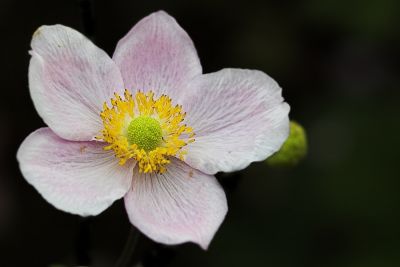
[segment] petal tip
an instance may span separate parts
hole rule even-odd
[[[116,200],[122,198],[130,187],[132,167],[120,169],[116,167],[116,161],[110,159],[110,155],[103,152],[102,146],[96,143],[86,142],[87,152],[84,156],[80,151],[82,143],[66,141],[58,136],[48,128],[40,128],[32,133],[23,141],[18,150],[16,155],[22,175],[28,183],[34,187],[45,200],[59,210],[84,217],[98,215],[111,205]],[[112,173],[113,176],[106,175]]]
[[[155,16],[163,17],[168,18],[173,18],[170,14],[163,10],[159,10],[157,11],[156,11],[150,14],[148,17]]]
[[[43,26],[40,26],[40,27],[36,29],[32,36],[32,38],[38,37],[41,33],[41,30]]]
[[[193,169],[184,163],[175,159],[173,163],[169,166],[167,173],[162,177],[152,176],[141,177],[135,174],[131,190],[125,195],[124,200],[129,221],[143,233],[155,241],[169,245],[176,245],[188,242],[194,243],[200,246],[203,250],[207,250],[216,233],[220,227],[226,215],[228,209],[227,205],[226,196],[222,188],[218,182],[214,177]],[[188,179],[185,174],[192,170],[197,179]],[[171,187],[175,188],[173,196],[168,189]],[[148,189],[151,183],[153,190]]]
[[[32,40],[36,39],[43,35],[43,33],[44,33],[48,30],[52,28],[57,28],[55,27],[59,28],[60,26],[62,27],[66,27],[58,24],[55,25],[42,25],[38,27],[35,31],[32,36]]]

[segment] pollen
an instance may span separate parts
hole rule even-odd
[[[162,173],[166,171],[166,167],[170,162],[170,157],[177,157],[183,160],[184,156],[187,152],[184,148],[187,144],[194,142],[194,133],[192,128],[187,126],[184,121],[186,113],[182,112],[182,106],[172,104],[172,100],[168,96],[163,95],[156,99],[151,91],[146,93],[138,92],[134,96],[126,89],[123,96],[116,94],[110,99],[110,104],[104,103],[102,112],[100,114],[104,126],[101,132],[95,139],[108,143],[103,149],[114,151],[115,156],[119,159],[119,164],[124,165],[127,161],[132,160],[136,161],[139,171],[145,173],[151,173],[153,172]]]

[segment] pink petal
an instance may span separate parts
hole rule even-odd
[[[119,41],[113,57],[120,69],[127,88],[134,91],[139,90],[144,91],[151,90],[160,95],[164,93],[168,95],[174,100],[179,96],[180,91],[185,89],[192,78],[202,73],[201,66],[193,43],[187,34],[177,23],[174,18],[161,10],[146,17],[136,24],[124,38]]]
[[[215,177],[203,173],[190,167],[181,161],[172,158],[172,162],[167,167],[167,172],[163,174],[139,174],[136,168],[132,184],[132,188],[125,197],[125,204],[131,223],[150,238],[158,242],[166,244],[178,244],[190,241],[197,243],[204,249],[206,249],[225,216],[227,211],[227,204],[225,194]]]
[[[183,109],[187,112],[186,123],[193,127],[196,134],[196,141],[187,147],[188,153],[184,161],[192,167],[209,174],[214,174],[219,171],[228,172],[239,170],[248,166],[251,162],[263,160],[279,149],[288,136],[289,128],[289,121],[288,117],[289,105],[285,103],[281,95],[281,89],[275,81],[264,73],[259,71],[238,69],[225,69],[220,71],[202,76],[193,84],[196,89],[189,91],[183,100]]]
[[[122,92],[124,88],[122,78],[117,67],[110,57],[102,50],[97,47],[83,35],[73,29],[60,25],[53,26],[42,26],[34,33],[31,44],[33,50],[29,68],[29,85],[32,98],[38,112],[48,126],[61,137],[70,140],[89,141],[101,130],[102,126],[100,115],[103,103],[109,99],[114,92]]]
[[[57,136],[48,128],[41,128],[27,137],[21,145],[18,151],[17,156],[22,173],[26,180],[37,189],[46,200],[57,208],[64,211],[83,216],[93,215],[97,215],[108,207],[116,200],[125,195],[131,185],[133,164],[123,166],[119,166],[117,161],[111,152],[105,152],[103,149],[104,144],[99,142],[72,142],[64,140]]]

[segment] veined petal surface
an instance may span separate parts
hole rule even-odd
[[[204,249],[206,249],[225,216],[227,211],[226,195],[214,176],[210,176],[192,168],[183,162],[177,159],[172,159],[172,162],[168,166],[166,173],[162,174],[139,174],[136,167],[131,189],[125,197],[125,205],[130,221],[134,225],[145,234],[156,241],[166,244],[178,244],[189,241],[197,243]]]
[[[224,69],[217,72],[200,76],[193,84],[193,90],[187,91],[182,102],[183,108],[187,113],[186,120],[188,125],[192,126],[196,135],[196,141],[190,144],[187,148],[188,153],[185,160],[190,166],[209,174],[214,174],[219,171],[228,172],[240,170],[248,166],[251,162],[264,160],[279,149],[288,136],[289,130],[289,122],[288,113],[290,108],[288,104],[284,102],[279,85],[271,78],[261,71],[238,69]]]
[[[188,35],[178,24],[175,19],[163,11],[159,11],[152,14],[139,21],[129,32],[126,36],[119,41],[112,59],[116,62],[120,69],[127,89],[135,91],[139,90],[145,92],[152,90],[158,97],[162,94],[166,94],[174,100],[178,98],[182,92],[186,90],[188,85],[192,79],[202,73],[201,65],[195,48],[192,41]]]
[[[103,127],[99,116],[103,103],[111,98],[114,92],[121,93],[124,87],[121,75],[118,68],[112,60],[104,51],[97,47],[88,39],[80,33],[68,27],[60,25],[42,26],[34,33],[31,44],[32,49],[31,53],[32,57],[29,66],[29,86],[32,99],[39,114],[47,125],[58,135],[65,139],[77,141],[91,141]]]
[[[100,213],[108,207],[116,200],[124,196],[131,185],[132,177],[133,163],[120,166],[112,153],[103,150],[104,143],[94,141],[90,142],[73,142],[62,139],[55,134],[48,128],[41,128],[29,135],[21,145],[17,153],[17,157],[21,171],[26,180],[37,189],[46,200],[60,210],[83,216],[96,215]]]

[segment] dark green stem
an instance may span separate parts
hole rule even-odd
[[[79,229],[78,236],[76,242],[76,253],[77,261],[78,265],[87,266],[91,264],[91,261],[89,253],[91,243],[90,232],[91,219],[86,217],[82,217],[84,218],[79,218]]]
[[[124,248],[119,258],[114,266],[115,267],[129,267],[133,266],[134,262],[134,258],[133,256],[140,236],[140,232],[135,227],[131,226],[130,232]]]
[[[95,27],[94,6],[94,0],[78,0],[79,7],[81,15],[81,20],[83,33],[89,38],[93,41],[95,37]]]
[[[90,229],[91,219],[86,217],[87,218],[80,218],[79,225],[79,230],[77,239],[76,244],[76,253],[77,261],[78,265],[82,265],[89,266],[91,263],[90,255],[89,254],[91,242],[91,238]],[[94,0],[77,0],[79,5],[79,9],[81,14],[81,19],[83,28],[83,32],[91,39],[94,39],[95,26],[93,12],[93,6]]]

